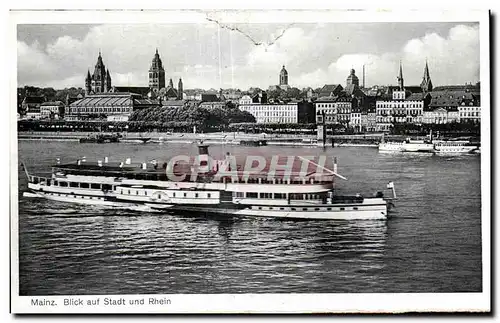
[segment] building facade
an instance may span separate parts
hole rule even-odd
[[[43,119],[56,119],[54,120],[62,119],[64,115],[65,109],[65,105],[60,101],[56,101],[52,102],[45,102],[40,105],[40,117]]]
[[[463,99],[459,106],[457,107],[459,116],[459,123],[480,123],[481,119],[481,111],[480,104],[479,100],[469,99]]]
[[[432,110],[426,111],[424,112],[423,123],[428,124],[444,124],[449,123],[448,118],[448,111],[444,108],[437,108]]]
[[[239,105],[247,105],[252,103],[252,97],[248,95],[243,95],[239,100]]]
[[[316,113],[316,123],[322,123],[324,117],[324,124],[337,124],[337,102],[336,98],[324,97],[314,102]]]
[[[356,132],[360,132],[363,130],[362,115],[362,111],[358,108],[356,108],[351,110],[350,119],[350,125]]]
[[[294,123],[298,123],[298,103],[278,104],[257,104],[253,103],[251,104],[240,104],[238,108],[242,111],[247,111],[255,117],[257,123],[263,124]]]
[[[134,110],[158,106],[158,102],[147,99],[143,99],[141,95],[130,93],[111,93],[91,94],[80,100],[74,102],[65,108],[65,120],[72,121],[102,119],[107,119],[111,116],[116,116],[122,119],[127,118],[131,115]]]
[[[316,114],[316,123],[321,122],[318,120],[323,118],[323,114],[324,112],[325,124],[341,124],[348,127],[351,120],[352,104],[352,99],[347,97],[323,97],[314,102]]]
[[[406,97],[407,93],[404,89],[402,90],[395,90],[392,94],[392,100],[380,100],[376,102],[376,115],[377,131],[388,131],[392,128],[394,123],[401,123],[420,124],[424,123],[424,114],[425,96],[419,93]]]

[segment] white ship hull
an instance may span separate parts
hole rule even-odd
[[[278,218],[327,220],[382,220],[387,218],[388,210],[387,202],[381,198],[367,198],[361,203],[339,204],[293,205],[245,205],[239,208],[232,204],[207,206],[206,205],[155,203],[145,203],[141,201],[134,202],[130,201],[125,202],[117,200],[110,200],[104,197],[57,193],[51,192],[31,192],[23,192],[23,197],[40,198],[61,202],[127,208],[133,210],[150,211],[157,211],[161,210],[166,211],[187,213],[191,214],[195,213],[216,214],[230,216],[244,216]],[[139,208],[142,206],[146,208]]]
[[[340,210],[340,207],[334,208],[330,211],[326,211],[327,207],[331,207],[333,205],[318,205],[318,209],[323,209],[324,211],[311,210],[309,211],[285,211],[265,209],[260,209],[256,206],[252,206],[251,208],[239,209],[216,209],[204,207],[196,207],[184,206],[179,209],[183,211],[207,213],[213,213],[237,216],[266,217],[271,218],[305,219],[318,220],[382,220],[387,218],[387,205],[385,200],[378,205],[364,206],[361,204],[352,205],[344,207],[351,210]],[[357,210],[353,210],[353,208],[357,208]]]
[[[380,143],[378,147],[379,151],[394,152],[409,152],[430,153],[434,153],[434,145],[426,143],[394,143],[390,142],[388,143]]]

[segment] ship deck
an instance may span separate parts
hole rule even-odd
[[[167,173],[166,169],[166,165],[157,165],[157,167],[150,163],[146,164],[146,169],[143,169],[143,164],[139,163],[124,164],[113,162],[99,164],[96,162],[85,162],[80,164],[76,163],[71,163],[52,165],[54,174],[67,175],[90,176],[101,176],[121,178],[141,180],[166,181],[174,177],[185,176],[183,181],[194,182],[222,182],[227,178],[231,179],[236,174],[240,183],[243,178],[245,183],[256,183],[263,184],[267,183],[294,184],[314,184],[331,183],[333,180],[333,175],[326,173],[318,174],[314,172],[310,172],[304,174],[294,170],[288,171],[281,169],[277,169],[270,179],[269,174],[266,170],[259,172],[246,172],[239,168],[234,172],[218,172],[214,171],[206,172],[196,172],[189,164],[176,164],[171,172]],[[313,178],[313,182],[309,181]]]

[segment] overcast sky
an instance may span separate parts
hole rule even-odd
[[[157,47],[165,68],[167,81],[172,77],[176,86],[179,77],[183,78],[184,88],[238,88],[245,90],[252,86],[264,88],[278,83],[278,75],[282,65],[286,65],[289,75],[289,84],[300,88],[310,86],[315,88],[327,83],[339,83],[344,85],[350,69],[354,68],[362,82],[362,65],[366,64],[366,86],[396,84],[399,61],[403,62],[403,71],[406,85],[416,85],[421,83],[426,57],[434,85],[459,84],[479,81],[479,25],[472,23],[362,23],[282,24],[232,24],[223,26],[232,28],[237,27],[241,32],[219,27],[216,23],[208,22],[204,24],[179,24],[151,25],[147,24],[111,25],[18,25],[18,86],[28,85],[59,88],[72,87],[84,87],[84,79],[88,69],[92,73],[100,48],[105,65],[111,73],[113,85],[148,86],[147,73]]]

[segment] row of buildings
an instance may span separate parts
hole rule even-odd
[[[480,92],[479,85],[433,87],[428,66],[426,61],[422,82],[417,86],[407,86],[404,81],[402,65],[399,66],[398,85],[368,89],[360,86],[355,70],[351,69],[344,86],[337,84],[327,84],[316,90],[308,89],[303,98],[292,99],[283,102],[268,100],[266,91],[255,91],[251,94],[236,90],[224,90],[208,92],[185,90],[180,78],[176,89],[171,78],[167,85],[165,69],[157,49],[148,70],[149,86],[113,86],[109,70],[105,67],[100,51],[92,74],[88,70],[85,79],[85,96],[67,98],[66,102],[43,102],[43,97],[26,97],[23,103],[28,118],[63,118],[68,121],[100,119],[105,118],[110,121],[127,121],[134,110],[161,106],[166,109],[182,106],[188,101],[194,101],[202,107],[210,109],[224,107],[227,101],[233,102],[243,111],[247,111],[255,117],[257,123],[266,124],[314,123],[339,124],[361,131],[388,131],[397,123],[418,124],[436,124],[456,122],[480,122]],[[277,89],[284,91],[290,90],[288,72],[283,65],[279,75],[279,84],[269,87],[269,91]]]
[[[389,131],[394,125],[403,123],[420,125],[425,124],[466,123],[479,123],[481,118],[480,107],[480,84],[473,85],[433,87],[427,62],[426,62],[421,84],[417,86],[405,86],[402,65],[399,65],[398,86],[388,86],[376,93],[370,93],[369,89],[361,88],[353,68],[347,78],[345,87],[339,84],[325,84],[317,93],[307,94],[307,101],[293,101],[286,103],[270,103],[265,101],[265,95],[243,96],[239,101],[240,109],[249,112],[255,116],[257,123],[307,123],[311,122],[331,124],[339,124],[360,131]],[[310,116],[314,114],[315,118],[311,121]],[[282,69],[280,80],[284,74]]]

